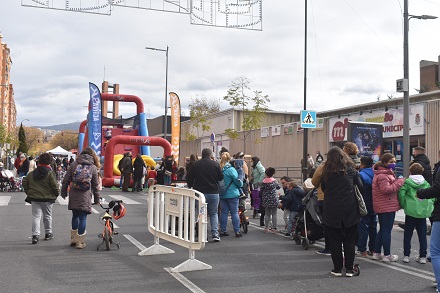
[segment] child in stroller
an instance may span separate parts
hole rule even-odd
[[[323,226],[322,217],[319,211],[318,205],[317,194],[317,190],[316,188],[308,192],[308,193],[304,198],[302,202],[302,207],[298,210],[298,214],[294,220],[292,231],[292,237],[296,244],[301,244],[306,251],[309,247],[309,245],[320,239],[324,236],[323,232],[324,228]]]
[[[20,191],[21,189],[21,179],[15,179],[13,173],[9,170],[4,170],[4,166],[2,162],[0,162],[0,191]]]

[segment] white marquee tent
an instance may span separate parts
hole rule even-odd
[[[71,152],[68,151],[59,146],[57,146],[57,147],[51,150],[46,151],[54,155],[68,156],[68,158],[73,157],[75,160],[76,155]]]

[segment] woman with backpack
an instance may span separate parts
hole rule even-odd
[[[71,246],[75,246],[79,249],[83,249],[87,246],[84,241],[86,233],[86,225],[87,215],[92,212],[92,196],[94,199],[94,203],[99,204],[100,195],[99,194],[99,182],[98,171],[100,168],[99,158],[92,148],[88,147],[83,150],[77,160],[73,162],[67,170],[62,182],[61,195],[64,199],[69,195],[68,209],[72,211],[71,232]],[[69,184],[71,186],[69,192],[68,190]]]

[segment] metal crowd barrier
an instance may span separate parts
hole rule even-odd
[[[212,269],[212,266],[206,264],[195,259],[195,250],[202,250],[207,242],[207,206],[204,195],[196,190],[176,187],[157,185],[150,187],[148,198],[148,231],[154,235],[154,244],[146,249],[138,253],[139,256],[165,254],[174,253],[174,251],[159,244],[159,240],[162,239],[189,249],[189,259],[177,266],[171,269],[171,272],[181,272],[199,270]]]

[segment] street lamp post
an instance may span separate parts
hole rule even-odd
[[[309,0],[305,0],[305,26],[304,47],[304,106],[304,110],[307,110],[307,1]],[[306,180],[308,175],[307,172],[307,166],[308,132],[308,128],[303,128],[303,153],[302,168],[303,178],[304,182]]]
[[[403,101],[403,113],[404,119],[403,124],[403,155],[402,159],[403,167],[403,176],[408,177],[409,173],[410,153],[409,112],[409,60],[408,39],[409,23],[409,19],[413,18],[426,20],[429,19],[436,19],[436,16],[427,15],[423,15],[417,16],[408,14],[408,0],[404,0],[404,60],[404,80],[407,86],[403,90],[404,94]]]
[[[168,58],[169,46],[167,46],[166,49],[161,49],[150,47],[145,47],[145,49],[157,51],[161,51],[166,53],[166,72],[165,91],[165,106],[164,113],[163,130],[164,138],[167,139],[167,102],[168,94],[167,90],[168,80]]]

